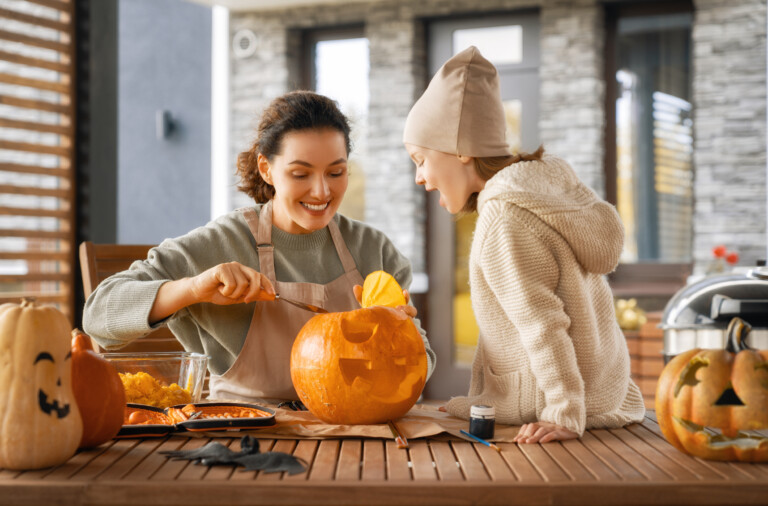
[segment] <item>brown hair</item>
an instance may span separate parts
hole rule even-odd
[[[544,148],[541,144],[536,151],[532,153],[517,153],[513,155],[509,155],[490,157],[480,157],[474,158],[475,169],[478,175],[483,181],[487,181],[493,177],[496,173],[512,164],[524,161],[540,161],[544,153]],[[462,215],[470,214],[477,210],[478,191],[470,195],[460,213]]]
[[[237,160],[237,173],[240,178],[240,184],[236,187],[259,203],[265,203],[274,197],[275,189],[262,178],[258,169],[258,154],[260,153],[270,161],[282,151],[282,142],[285,135],[293,131],[330,128],[344,134],[347,156],[351,150],[350,131],[349,122],[334,100],[310,91],[300,90],[285,94],[273,100],[263,112],[257,131],[257,138],[249,150],[239,154]]]

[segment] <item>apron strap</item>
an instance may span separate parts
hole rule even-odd
[[[334,219],[331,219],[328,226],[335,247],[344,269],[347,274],[357,270],[357,267],[354,259],[344,241],[339,228]]]
[[[272,212],[272,202],[271,200],[262,206],[261,211],[257,216],[253,208],[248,208],[244,210],[244,215],[250,230],[256,241],[256,245],[259,261],[259,268],[261,273],[264,274],[272,283],[274,287],[276,280],[274,265],[274,248],[271,242]]]

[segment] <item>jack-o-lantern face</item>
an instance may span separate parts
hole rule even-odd
[[[723,350],[690,350],[677,356],[667,364],[659,380],[656,395],[656,412],[661,429],[668,441],[680,450],[703,458],[719,460],[768,461],[768,438],[744,431],[768,428],[768,351],[750,350],[742,341],[751,328],[742,319],[734,318],[728,326],[728,347]]]
[[[71,383],[72,362],[70,349],[69,324],[65,316],[52,306],[38,306],[32,301],[26,300],[20,304],[4,304],[0,309],[0,467],[15,469],[33,469],[59,464],[74,454],[82,434],[82,421],[74,399]]]
[[[316,315],[301,329],[294,343],[291,356],[291,375],[294,387],[299,397],[308,409],[320,419],[329,423],[348,424],[365,424],[378,423],[403,416],[416,402],[425,384],[427,371],[427,357],[421,336],[412,321],[394,309],[378,306],[346,312]]]

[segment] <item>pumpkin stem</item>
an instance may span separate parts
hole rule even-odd
[[[20,306],[22,307],[26,307],[34,305],[36,302],[36,297],[32,296],[24,296],[26,297],[22,297]]]
[[[744,340],[752,329],[752,326],[747,322],[738,317],[734,317],[729,323],[726,330],[727,338],[727,343],[726,347],[727,351],[735,354],[741,351],[752,349],[744,342]]]

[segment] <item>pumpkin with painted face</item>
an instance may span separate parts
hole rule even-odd
[[[66,317],[53,306],[39,306],[31,299],[24,299],[21,304],[9,303],[0,305],[0,467],[10,469],[37,469],[61,464],[73,456],[80,442],[83,428],[81,417],[73,394],[71,380],[70,325]]]
[[[411,319],[398,310],[383,306],[375,306],[352,311],[316,315],[306,323],[297,336],[292,349],[290,368],[293,385],[300,399],[313,415],[328,423],[339,424],[375,424],[402,417],[415,403],[425,384],[427,372],[427,356],[421,336]]]
[[[656,396],[656,413],[661,430],[668,441],[681,451],[706,459],[757,462],[768,462],[768,438],[748,431],[768,429],[768,350],[752,350],[743,342],[751,327],[739,318],[734,318],[727,327],[728,343],[726,349],[695,349],[679,354],[666,365],[658,382]]]

